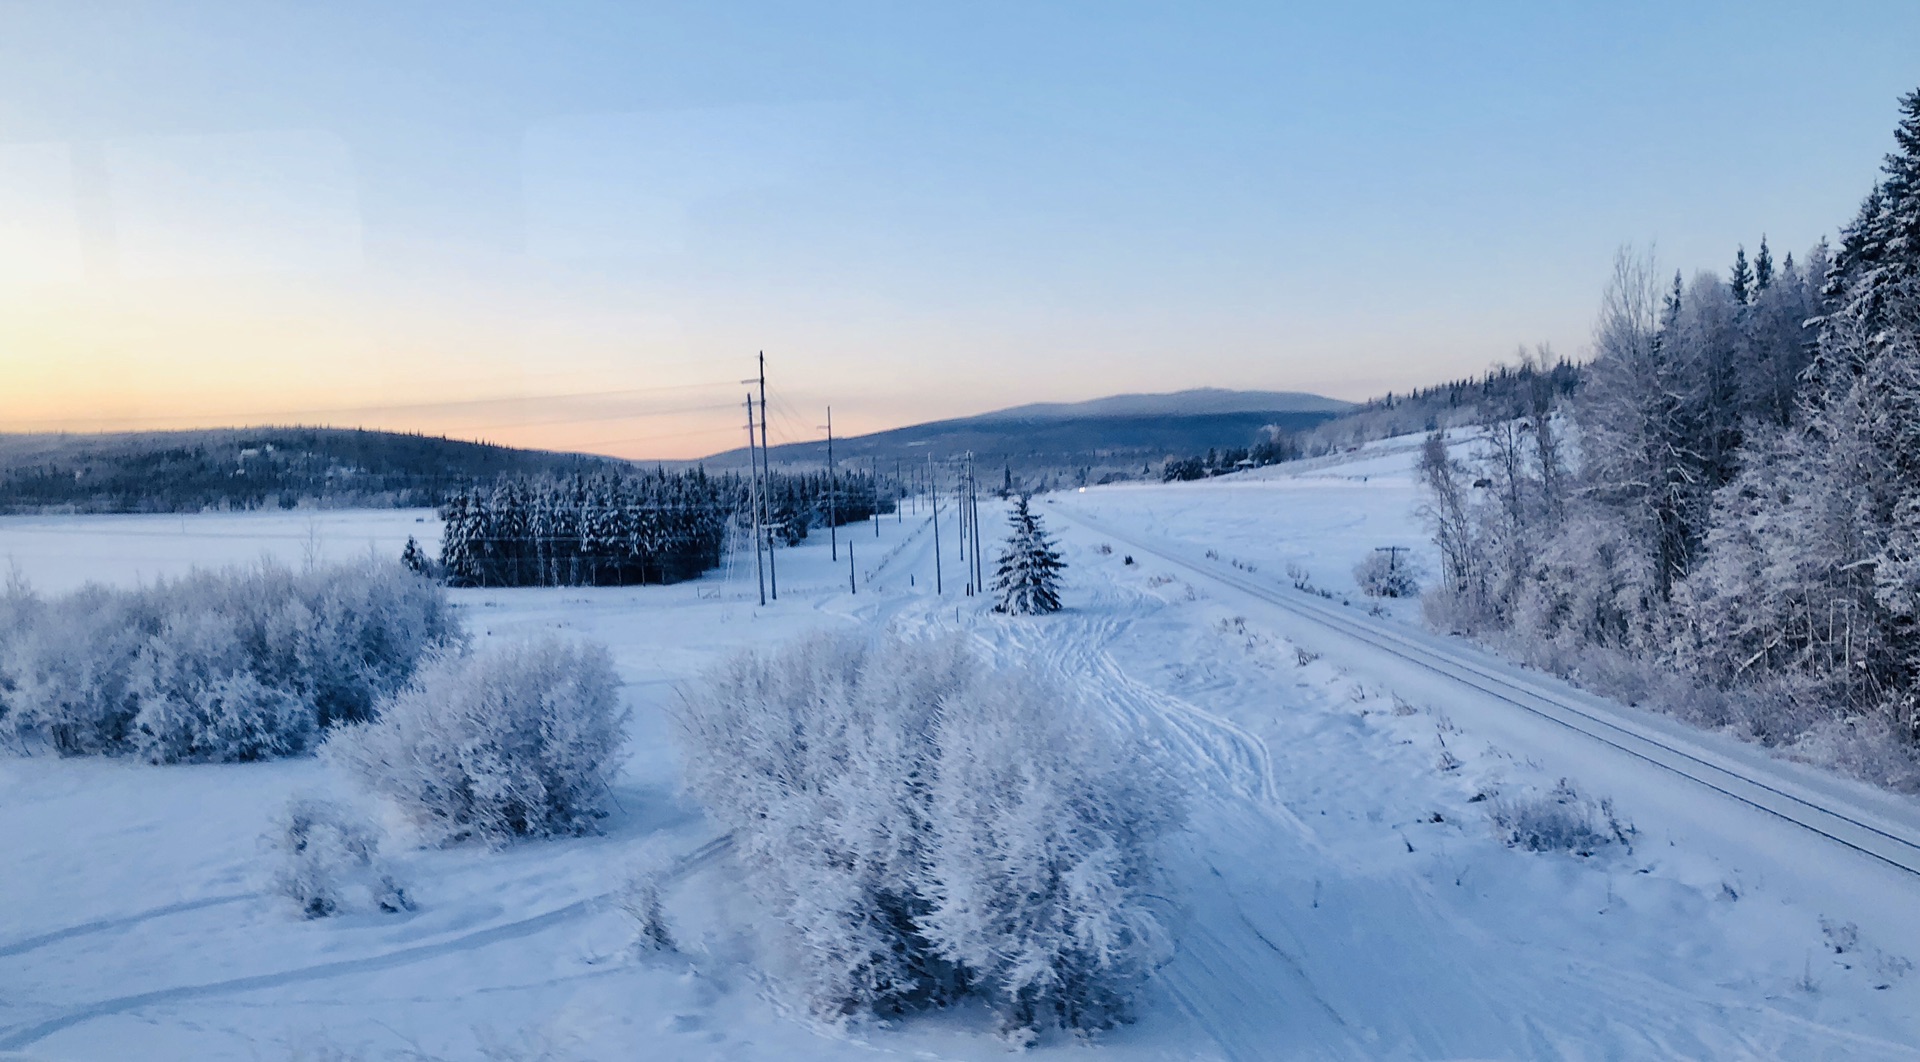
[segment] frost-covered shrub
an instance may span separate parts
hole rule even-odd
[[[1368,554],[1353,570],[1354,577],[1361,590],[1369,596],[1399,598],[1416,596],[1419,592],[1419,575],[1409,557],[1396,557],[1393,552],[1375,551]]]
[[[374,825],[337,803],[303,796],[290,801],[267,839],[275,861],[271,884],[274,892],[291,900],[304,917],[311,919],[355,911],[409,911],[414,905],[393,869],[379,856],[379,834]]]
[[[837,1018],[938,1004],[971,994],[990,1001],[1016,1033],[1052,1025],[1098,1029],[1123,1018],[1128,1000],[1163,945],[1164,933],[1148,905],[1155,839],[1177,816],[1178,802],[1161,778],[1045,677],[1025,667],[997,674],[959,639],[913,642],[890,636],[874,645],[852,636],[817,636],[774,654],[736,657],[684,692],[675,716],[688,787],[732,834],[750,886],[782,929],[792,986],[823,1016]]]
[[[14,654],[11,649],[33,625],[42,604],[31,592],[15,571],[0,588],[0,734],[9,727],[8,717],[12,703],[12,695],[18,687],[14,675]]]
[[[324,746],[324,754],[412,817],[425,832],[447,843],[473,837],[493,840],[591,833],[603,816],[616,754],[624,743],[626,714],[620,703],[617,679],[605,649],[550,641],[505,646],[476,656],[444,656],[423,667],[412,683],[379,704],[377,720],[336,729]]]
[[[1809,762],[1835,767],[1858,779],[1900,792],[1920,793],[1920,751],[1910,742],[1895,739],[1899,736],[1890,722],[1875,716],[1825,720],[1811,727],[1786,749],[1789,755]]]
[[[376,698],[404,686],[425,654],[457,646],[464,640],[443,590],[391,563],[367,563],[295,573],[274,565],[206,572],[127,591],[94,586],[47,602],[13,589],[0,602],[0,696],[6,701],[5,724],[16,734],[41,736],[64,755],[135,752],[156,762],[253,760],[300,753],[330,723],[366,718]]]
[[[16,734],[42,736],[63,756],[124,752],[138,707],[133,693],[134,669],[144,644],[159,628],[161,620],[145,595],[89,587],[33,610],[32,621],[6,647],[12,684],[9,724]]]
[[[1594,802],[1580,795],[1564,778],[1549,793],[1518,796],[1496,795],[1487,802],[1487,816],[1505,844],[1537,852],[1564,851],[1585,857],[1611,844],[1628,844],[1634,827],[1622,823],[1616,816],[1609,798]]]
[[[379,699],[404,687],[425,655],[463,642],[464,636],[442,588],[394,563],[369,560],[346,568],[306,573],[299,577],[300,609],[289,616],[306,622],[297,624],[294,663],[304,695],[314,705],[319,726],[368,719]]]
[[[128,737],[136,752],[152,762],[245,761],[287,756],[308,746],[315,723],[314,715],[290,689],[264,684],[250,668],[249,658],[236,617],[196,610],[169,617],[161,631],[152,636],[134,661],[131,688],[136,711]]]
[[[244,670],[221,675],[185,691],[185,696],[144,700],[134,721],[132,740],[136,752],[153,763],[253,761],[281,757],[303,750],[310,741],[314,725],[313,714],[290,692],[265,685]]]
[[[932,844],[928,851],[926,932],[944,959],[966,971],[999,1007],[1015,1030],[1057,1025],[1077,1029],[1105,1028],[1125,1018],[1131,995],[1166,945],[1165,933],[1142,892],[1156,871],[1146,841],[1167,823],[1167,797],[1130,763],[1109,731],[1059,709],[1072,701],[1028,671],[976,676],[943,702],[935,734],[937,766],[932,784]]]
[[[632,947],[637,952],[669,952],[675,950],[675,944],[665,911],[662,895],[672,866],[655,853],[650,854],[630,867],[616,895],[616,903],[634,928]]]

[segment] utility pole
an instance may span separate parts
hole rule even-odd
[[[766,397],[766,380],[764,350],[758,353],[758,377],[761,414],[760,428],[761,434],[761,450],[765,472],[765,486],[762,492],[762,505],[766,507],[768,540],[767,545],[767,562],[772,599],[777,601],[777,571],[774,555],[770,504],[771,482],[770,452],[767,444],[769,415]]]
[[[972,515],[970,523],[973,537],[972,545],[975,570],[975,581],[981,593],[985,593],[984,578],[984,569],[981,553],[979,529],[978,496],[977,480],[974,475],[973,455],[969,452],[969,498]]]
[[[756,554],[756,579],[759,587],[760,605],[766,605],[766,589],[763,565],[761,536],[762,532],[758,476],[759,469],[755,438],[752,391],[748,391],[746,398],[747,428],[750,456],[749,492],[753,526],[752,532]]]
[[[835,497],[836,489],[835,466],[833,455],[833,442],[831,418],[831,405],[826,408],[826,422],[825,426],[827,448],[829,517],[831,560],[837,561],[837,511]]]
[[[966,529],[966,515],[964,503],[964,483],[959,469],[956,463],[956,477],[955,486],[957,513],[957,525],[960,531],[960,540],[958,544],[958,557],[964,563],[966,559],[967,538]]]
[[[934,554],[936,565],[936,594],[943,594],[942,575],[942,569],[940,556],[941,550],[939,539],[938,503],[937,492],[929,490],[932,506],[932,521],[935,547]],[[927,472],[929,485],[933,480],[932,469],[933,467],[931,453],[928,457],[928,468]]]
[[[1399,552],[1407,551],[1410,547],[1398,546],[1390,546],[1386,547],[1376,547],[1376,552],[1389,552],[1389,572],[1392,573],[1397,569],[1397,557]]]
[[[971,540],[968,520],[969,514],[966,502],[966,480],[964,471],[956,464],[956,481],[955,486],[959,533],[959,558],[966,573],[966,596],[972,596],[976,589],[973,574],[973,567],[967,551]]]
[[[849,552],[849,579],[850,593],[857,595],[857,584],[855,575],[854,542],[850,535],[848,554]]]
[[[877,456],[872,456],[870,460],[870,469],[873,494],[872,517],[876,540],[880,538],[880,514],[878,508],[880,497],[880,485]]]

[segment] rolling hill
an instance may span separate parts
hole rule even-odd
[[[510,473],[566,473],[627,464],[610,458],[529,450],[415,434],[331,428],[248,428],[105,434],[0,434],[0,512],[189,512],[207,509],[292,507],[303,504],[376,507],[437,505],[450,489]]]
[[[1248,447],[1270,428],[1288,432],[1305,431],[1352,408],[1350,403],[1304,393],[1224,390],[1208,388],[1161,394],[1127,394],[1074,403],[1040,403],[835,440],[836,459],[886,464],[971,453],[985,467],[1001,467],[1029,480],[1093,480],[1105,475],[1138,475],[1168,458],[1201,454],[1211,448]],[[777,445],[769,451],[777,465],[819,465],[827,458],[823,441]],[[702,462],[711,469],[745,468],[749,458],[745,449],[716,453]]]
[[[520,449],[432,436],[366,430],[293,427],[101,434],[0,434],[0,512],[176,512],[306,506],[383,507],[439,504],[452,489],[510,474],[564,474],[633,465],[615,458]],[[1348,403],[1300,393],[1197,389],[1169,394],[1121,395],[1074,403],[1029,404],[969,417],[926,423],[835,441],[835,457],[880,467],[972,453],[983,469],[1003,468],[1033,484],[1087,482],[1106,476],[1138,476],[1169,458],[1252,444],[1268,430],[1305,431],[1352,408]],[[773,447],[775,466],[799,469],[826,463],[825,441]],[[747,467],[746,450],[732,450],[695,462],[658,462],[669,467],[700,464],[718,472]]]

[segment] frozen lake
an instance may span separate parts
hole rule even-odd
[[[0,517],[0,571],[11,567],[42,593],[64,593],[89,582],[124,586],[182,575],[194,568],[250,564],[267,557],[287,566],[345,561],[370,554],[397,559],[410,536],[431,553],[438,554],[441,521],[432,509],[400,510],[305,510],[188,514],[150,514]]]

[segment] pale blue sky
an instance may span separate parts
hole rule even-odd
[[[1353,399],[1481,370],[1524,342],[1580,355],[1613,250],[1654,241],[1668,267],[1724,267],[1737,242],[1796,252],[1849,217],[1890,143],[1896,96],[1920,85],[1920,4],[1716,4],[986,5],[328,4],[0,2],[0,237],[0,366],[14,371],[0,426],[132,426],[339,409],[338,419],[667,457],[726,448],[737,387],[652,393],[581,426],[550,401],[421,411],[420,402],[733,381],[763,347],[794,410],[834,403],[837,422],[859,430],[1031,401],[1206,385],[1311,390]]]

